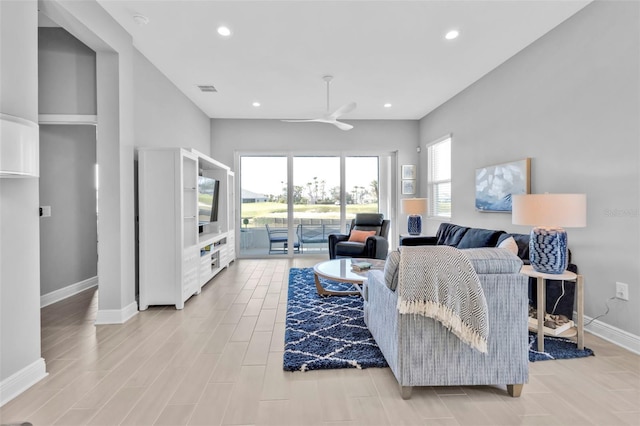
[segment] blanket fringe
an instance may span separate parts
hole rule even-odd
[[[463,322],[459,316],[453,311],[445,306],[431,301],[417,300],[410,301],[398,298],[397,308],[400,314],[416,314],[421,315],[435,319],[441,323],[462,341],[482,353],[487,353],[487,339]]]

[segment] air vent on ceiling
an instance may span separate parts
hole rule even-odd
[[[212,85],[198,85],[197,87],[203,92],[217,92],[217,89]]]

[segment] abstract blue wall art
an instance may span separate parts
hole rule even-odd
[[[522,194],[526,194],[530,193],[530,158],[476,169],[475,180],[476,187],[475,192],[475,204],[476,210],[486,212],[512,212],[512,203],[511,199],[512,195]]]

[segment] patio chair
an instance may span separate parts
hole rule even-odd
[[[265,225],[269,241],[269,254],[273,254],[275,252],[281,252],[286,253],[288,246],[288,228],[278,227],[274,228],[267,224]],[[299,241],[294,241],[294,248],[295,252],[299,252],[300,248],[300,244]],[[278,247],[274,248],[274,244],[283,244],[282,248]]]

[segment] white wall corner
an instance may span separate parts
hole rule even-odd
[[[10,401],[47,376],[45,361],[43,358],[40,358],[26,367],[20,370],[1,382],[0,383],[0,407]]]
[[[68,286],[51,292],[40,296],[40,302],[41,308],[52,304],[65,299],[81,292],[87,289],[94,287],[98,285],[98,277],[96,276]]]
[[[584,322],[589,325],[585,327],[585,331],[617,345],[630,351],[640,355],[640,336],[635,335],[610,325],[594,319],[593,322],[588,323],[593,319],[584,315]]]
[[[138,306],[135,301],[120,310],[98,310],[97,313],[95,323],[96,325],[113,324],[122,324],[124,323],[134,316],[138,314]]]

